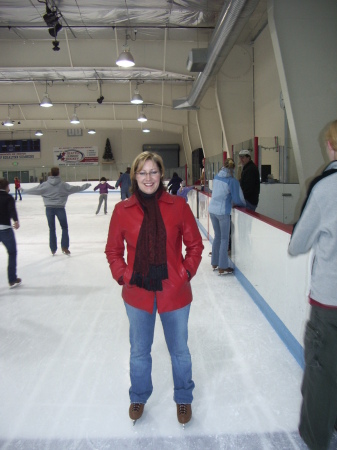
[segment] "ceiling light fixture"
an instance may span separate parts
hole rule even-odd
[[[2,125],[9,127],[12,127],[14,124],[14,120],[13,122],[10,118],[10,111],[13,107],[12,105],[8,105],[8,119],[6,119],[3,123],[2,121]]]
[[[146,128],[142,130],[144,133],[149,133],[150,131],[151,130]]]
[[[9,127],[10,127],[14,125],[14,123],[10,118],[9,116],[8,119],[3,122],[3,125]]]
[[[88,132],[88,134],[96,134],[96,131],[93,129],[89,129]]]
[[[47,80],[46,82],[46,91],[42,100],[40,104],[40,106],[45,107],[52,107],[53,105],[51,99],[49,97],[47,90]]]
[[[35,133],[36,136],[43,136],[43,134],[41,130],[37,130]]]
[[[141,95],[139,94],[138,87],[138,83],[136,84],[136,88],[135,90],[132,98],[131,101],[132,104],[141,104],[143,103],[143,99]]]
[[[118,60],[117,58],[116,64],[120,67],[128,68],[129,67],[133,67],[135,64],[133,57],[128,48],[125,48],[119,56]]]
[[[74,112],[71,120],[70,123],[75,124],[79,124],[80,122],[80,121],[77,116],[76,111],[77,106],[80,106],[78,105],[74,105]]]
[[[127,30],[126,32],[124,48],[124,49],[119,56],[116,62],[116,63],[119,67],[123,67],[127,68],[131,67],[135,65],[134,59],[132,55],[128,46],[127,42],[130,37],[127,33]]]
[[[142,111],[139,116],[137,120],[140,122],[146,122],[148,120],[146,116],[143,111],[143,105],[142,107]]]

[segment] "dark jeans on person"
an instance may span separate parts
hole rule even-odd
[[[17,255],[16,242],[14,232],[12,228],[7,228],[9,229],[0,230],[0,242],[2,242],[6,248],[8,253],[8,269],[7,267],[8,281],[10,283],[15,282],[17,278],[16,269],[16,263]]]
[[[131,197],[131,194],[129,190],[125,191],[122,190],[121,193],[121,199],[124,200]]]
[[[46,207],[46,214],[50,231],[49,236],[49,243],[52,253],[56,252],[57,248],[57,242],[55,222],[55,217],[57,217],[60,224],[62,230],[61,245],[62,249],[64,248],[69,249],[69,239],[67,219],[66,212],[64,207],[56,208],[58,207]]]
[[[19,194],[20,200],[22,200],[21,191],[20,189],[16,188],[15,189],[15,200],[17,200],[17,194]]]
[[[306,325],[304,346],[305,368],[302,384],[302,394],[303,398],[300,418],[299,431],[302,438],[311,450],[327,450],[334,430],[334,426],[337,418],[337,310],[327,309],[312,305],[311,310],[310,318]]]

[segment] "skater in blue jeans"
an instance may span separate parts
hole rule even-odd
[[[167,193],[163,184],[164,172],[163,161],[159,155],[148,152],[144,152],[136,157],[131,169],[131,198],[117,204],[112,215],[105,252],[108,260],[113,278],[123,286],[122,293],[130,327],[129,334],[131,347],[130,358],[130,374],[131,386],[129,390],[130,399],[129,416],[135,423],[143,414],[144,406],[152,393],[152,362],[151,349],[153,341],[156,317],[158,312],[163,327],[166,343],[171,358],[174,388],[173,399],[176,404],[178,422],[184,425],[191,420],[194,383],[192,377],[192,368],[191,357],[188,346],[188,321],[192,295],[190,280],[195,274],[200,263],[203,248],[202,239],[190,207],[184,199]],[[128,258],[124,259],[124,247],[126,241]],[[182,242],[186,253],[182,256]]]
[[[90,183],[86,183],[81,186],[73,186],[61,180],[58,167],[53,167],[51,170],[51,174],[46,181],[36,187],[23,190],[24,194],[35,195],[39,195],[43,197],[44,204],[46,208],[46,213],[49,229],[49,244],[53,257],[56,253],[57,249],[57,240],[55,219],[57,218],[60,224],[62,230],[61,245],[62,253],[70,257],[71,253],[69,249],[69,236],[67,218],[65,207],[69,195],[86,190],[92,185]]]
[[[1,177],[0,182],[0,240],[5,246],[8,253],[8,265],[7,272],[9,285],[10,289],[14,288],[20,285],[22,280],[17,277],[16,270],[17,253],[15,236],[12,228],[17,229],[20,227],[14,199],[9,193],[10,189],[8,180]],[[13,221],[13,225],[11,225],[11,220]]]

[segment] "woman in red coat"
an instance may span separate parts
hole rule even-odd
[[[135,421],[141,417],[145,405],[153,390],[151,375],[152,364],[151,351],[157,310],[161,320],[168,349],[171,357],[174,386],[174,400],[177,405],[177,416],[180,423],[185,424],[190,420],[192,413],[191,408],[193,388],[191,357],[187,344],[188,334],[188,320],[192,294],[190,280],[195,274],[200,263],[203,248],[202,239],[194,217],[188,204],[182,198],[168,194],[163,184],[164,172],[163,161],[159,155],[143,151],[133,162],[131,170],[131,191],[133,195],[125,201],[117,204],[112,215],[105,252],[108,260],[113,278],[123,286],[122,293],[130,325],[130,372],[131,386],[129,391],[131,404],[129,410],[130,418]],[[124,257],[124,245],[125,241],[127,245],[126,261]],[[182,242],[185,247],[185,255],[182,254]]]

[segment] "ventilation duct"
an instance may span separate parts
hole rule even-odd
[[[232,0],[226,1],[222,10],[207,51],[207,62],[203,72],[199,73],[198,77],[195,81],[188,97],[180,99],[173,100],[173,109],[183,109],[192,110],[197,108],[197,104],[200,102],[211,82],[213,76],[217,74],[234,45],[247,22],[258,4],[259,0]]]

